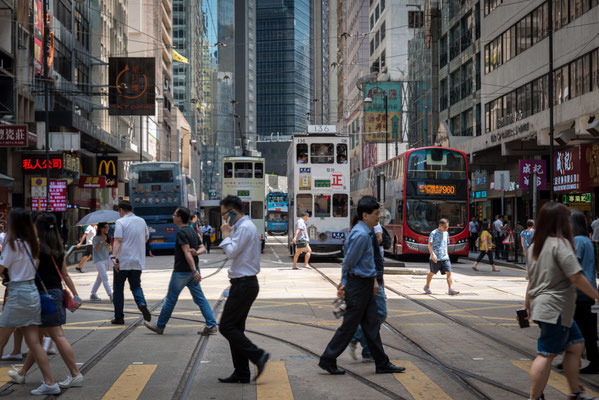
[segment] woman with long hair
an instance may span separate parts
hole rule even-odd
[[[66,322],[66,310],[64,305],[62,284],[63,280],[74,296],[75,307],[79,307],[81,303],[74,285],[70,277],[66,266],[64,249],[56,218],[53,214],[47,213],[37,218],[36,225],[40,245],[38,274],[36,278],[35,283],[40,294],[46,291],[53,297],[57,312],[41,315],[41,328],[54,342],[70,373],[64,381],[58,383],[60,388],[68,388],[74,386],[81,386],[83,378],[76,364],[74,352],[70,344],[65,337],[62,327]],[[35,361],[29,352],[22,368],[17,371],[9,371],[9,376],[17,383],[23,384],[27,373]],[[37,339],[41,344],[41,335]]]
[[[34,282],[40,249],[30,214],[22,208],[16,208],[9,213],[8,220],[8,228],[6,244],[0,257],[0,272],[7,268],[11,277],[8,286],[8,293],[6,305],[0,316],[0,347],[4,348],[14,328],[21,327],[29,350],[28,355],[39,365],[44,381],[39,388],[30,393],[40,395],[58,394],[61,392],[59,385],[55,382],[51,373],[49,361],[40,341],[41,305],[39,293]]]
[[[109,230],[109,225],[104,222],[97,225],[97,234],[93,240],[93,260],[98,272],[96,280],[92,287],[90,299],[92,301],[101,301],[101,297],[97,296],[97,292],[101,284],[103,284],[105,290],[109,297],[111,302],[113,298],[107,272],[111,266],[110,257],[111,249],[110,238],[108,234]]]
[[[480,244],[479,248],[480,252],[472,268],[475,271],[479,271],[477,267],[480,261],[481,261],[486,254],[492,267],[492,272],[501,272],[496,267],[494,263],[492,251],[493,245],[493,240],[492,236],[489,232],[491,227],[488,225],[483,228],[483,229],[479,237]]]
[[[537,343],[537,356],[530,369],[531,391],[530,398],[535,400],[543,397],[543,391],[547,383],[554,357],[565,351],[563,359],[563,368],[571,391],[570,400],[578,400],[590,398],[581,390],[578,380],[581,356],[584,346],[584,339],[574,319],[576,303],[576,287],[595,301],[599,298],[599,294],[584,275],[576,255],[575,244],[569,217],[570,210],[562,204],[548,201],[541,209],[538,218],[536,230],[531,243],[527,250],[527,272],[529,280],[526,292],[525,305],[530,319],[537,323],[542,330]]]

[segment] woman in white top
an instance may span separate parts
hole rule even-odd
[[[39,395],[58,394],[62,391],[53,378],[51,372],[48,358],[39,339],[39,326],[41,322],[41,309],[40,296],[34,282],[39,254],[39,245],[29,213],[23,209],[17,208],[8,215],[8,229],[6,241],[0,259],[0,273],[7,269],[9,273],[10,281],[7,285],[8,294],[5,307],[0,316],[0,348],[5,346],[15,328],[22,327],[26,343],[42,373],[44,381],[40,387],[30,393]]]

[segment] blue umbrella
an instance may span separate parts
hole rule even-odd
[[[103,223],[101,222],[112,223],[121,217],[117,211],[109,210],[100,210],[98,211],[92,212],[87,215],[80,220],[76,225],[79,226],[94,224]]]

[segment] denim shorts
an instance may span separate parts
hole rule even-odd
[[[584,339],[580,330],[575,321],[572,322],[572,326],[569,328],[561,325],[561,315],[556,324],[553,324],[539,321],[535,321],[541,329],[541,334],[537,342],[537,353],[543,356],[548,357],[554,356],[562,353],[570,346],[574,344],[584,342]]]
[[[431,260],[429,260],[430,273],[431,272],[435,274],[440,271],[443,276],[446,272],[451,272],[452,267],[451,264],[450,260],[438,260],[436,263]]]

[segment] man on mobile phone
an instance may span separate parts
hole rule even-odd
[[[209,303],[205,297],[200,286],[201,276],[198,266],[198,256],[206,252],[206,248],[199,242],[199,237],[194,229],[189,226],[190,212],[186,207],[180,207],[173,213],[173,221],[179,230],[176,237],[174,270],[172,274],[166,298],[156,324],[144,321],[146,327],[158,334],[163,334],[165,327],[173,312],[180,294],[184,287],[188,288],[194,301],[199,307],[206,322],[205,328],[198,333],[205,335],[209,335],[217,333],[216,321]]]

